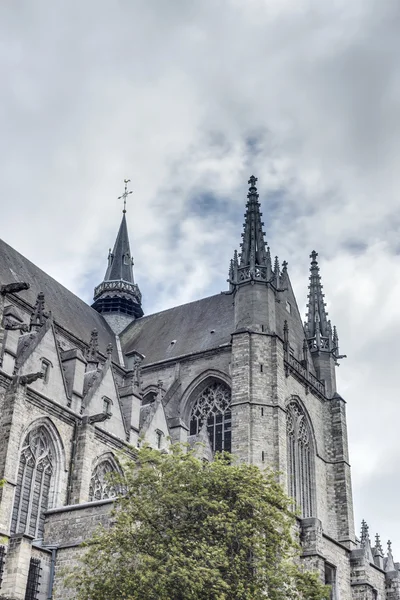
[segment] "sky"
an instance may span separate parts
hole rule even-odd
[[[395,555],[400,561],[400,525],[397,502],[400,491],[399,381],[400,343],[400,114],[400,5],[397,0],[203,0],[191,3],[186,0],[73,0],[37,1],[5,0],[0,6],[0,165],[1,207],[0,237],[88,302],[105,273],[108,248],[113,245],[120,220],[124,177],[132,180],[127,214],[137,281],[143,294],[145,314],[225,290],[230,257],[239,244],[249,175],[256,174],[267,236],[273,254],[286,261],[301,311],[305,313],[310,251],[317,250],[330,318],[338,328],[341,351],[349,357],[338,368],[339,391],[346,400],[357,532],[363,517],[369,523],[371,536],[379,532],[384,542],[390,537]]]

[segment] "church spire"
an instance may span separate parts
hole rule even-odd
[[[126,210],[124,209],[122,219],[113,250],[108,256],[108,265],[104,279],[106,281],[111,281],[122,280],[134,284],[133,267],[133,260],[131,254],[127,227],[126,214]]]
[[[123,215],[114,246],[113,251],[109,250],[107,267],[103,282],[94,289],[94,302],[92,306],[105,317],[114,331],[118,334],[132,321],[136,318],[143,316],[143,311],[141,305],[141,295],[138,285],[134,282],[133,267],[133,260],[131,255],[126,216],[126,198],[131,192],[127,190],[128,180],[124,180],[125,186],[125,191],[119,199],[124,198]]]
[[[322,291],[323,287],[321,281],[317,259],[318,254],[315,250],[310,255],[311,261],[309,283],[308,306],[307,321],[305,325],[307,336],[310,342],[310,350],[316,349],[327,351],[331,351],[333,346],[330,323],[327,318],[328,314],[325,308],[327,304],[323,301],[325,296]]]
[[[313,358],[314,364],[318,378],[324,382],[327,397],[332,397],[336,390],[335,366],[337,366],[338,360],[346,356],[339,356],[339,342],[336,327],[332,328],[331,322],[328,318],[328,313],[326,307],[317,258],[318,253],[314,250],[310,255],[311,261],[309,283],[309,288],[306,321],[304,325],[306,339]]]
[[[262,215],[260,211],[259,195],[256,188],[257,178],[252,175],[249,179],[249,190],[247,197],[244,230],[242,237],[240,260],[235,271],[233,283],[236,284],[252,280],[267,282],[270,281],[273,274],[272,269],[270,255],[265,245],[263,228],[264,224],[261,219]]]

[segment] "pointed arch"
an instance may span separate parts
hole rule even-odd
[[[110,473],[117,473],[122,474],[122,470],[114,456],[111,452],[107,452],[96,459],[93,466],[92,471],[89,489],[89,502],[110,498],[114,498],[118,495],[119,491],[110,479]]]
[[[205,372],[189,387],[184,406],[189,426],[189,436],[198,436],[205,424],[209,438],[211,447],[213,452],[220,451],[224,451],[231,452],[231,388],[227,381],[228,378],[223,374],[223,376],[218,372]]]
[[[309,417],[299,398],[293,396],[288,401],[286,407],[286,433],[287,437],[288,489],[289,495],[294,499],[296,508],[300,510],[303,518],[315,516],[315,442]]]
[[[65,464],[65,454],[58,430],[48,417],[38,419],[31,423],[22,435],[20,449],[13,508],[10,529],[11,533],[25,533],[36,538],[42,537],[44,526],[44,514],[46,510],[55,506],[58,502],[60,483],[60,475]]]

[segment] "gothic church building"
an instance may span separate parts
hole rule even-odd
[[[100,523],[107,523],[116,492],[105,475],[119,468],[117,453],[126,446],[135,447],[143,440],[164,452],[171,442],[203,442],[204,457],[211,461],[214,451],[227,450],[243,461],[282,472],[282,483],[300,511],[299,526],[303,561],[332,586],[332,600],[400,600],[400,565],[393,560],[390,544],[385,553],[378,536],[371,542],[366,523],[362,523],[361,536],[355,534],[346,420],[346,405],[336,388],[335,369],[340,356],[337,332],[327,317],[316,251],[311,253],[307,316],[304,324],[292,288],[286,262],[273,261],[265,241],[255,177],[250,177],[240,253],[235,252],[229,268],[229,288],[220,294],[147,316],[142,311],[141,294],[134,277],[125,211],[103,281],[95,289],[92,307],[86,304],[12,248],[0,240],[0,478],[5,481],[0,490],[0,597],[19,600],[72,600],[73,594],[63,583],[63,566],[73,565],[82,551],[80,545]]]

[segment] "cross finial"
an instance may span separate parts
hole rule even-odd
[[[132,181],[129,179],[124,179],[124,182],[125,186],[124,193],[117,199],[123,199],[124,205],[123,212],[125,215],[126,211],[126,201],[129,194],[132,194],[132,191],[128,191],[127,187],[129,182]]]
[[[249,186],[250,184],[250,187],[255,187],[255,185],[258,180],[253,174],[252,177],[251,175],[248,181]]]
[[[314,250],[313,250],[310,255],[310,259],[311,258],[313,262],[316,262],[316,257],[317,259],[318,253]]]

